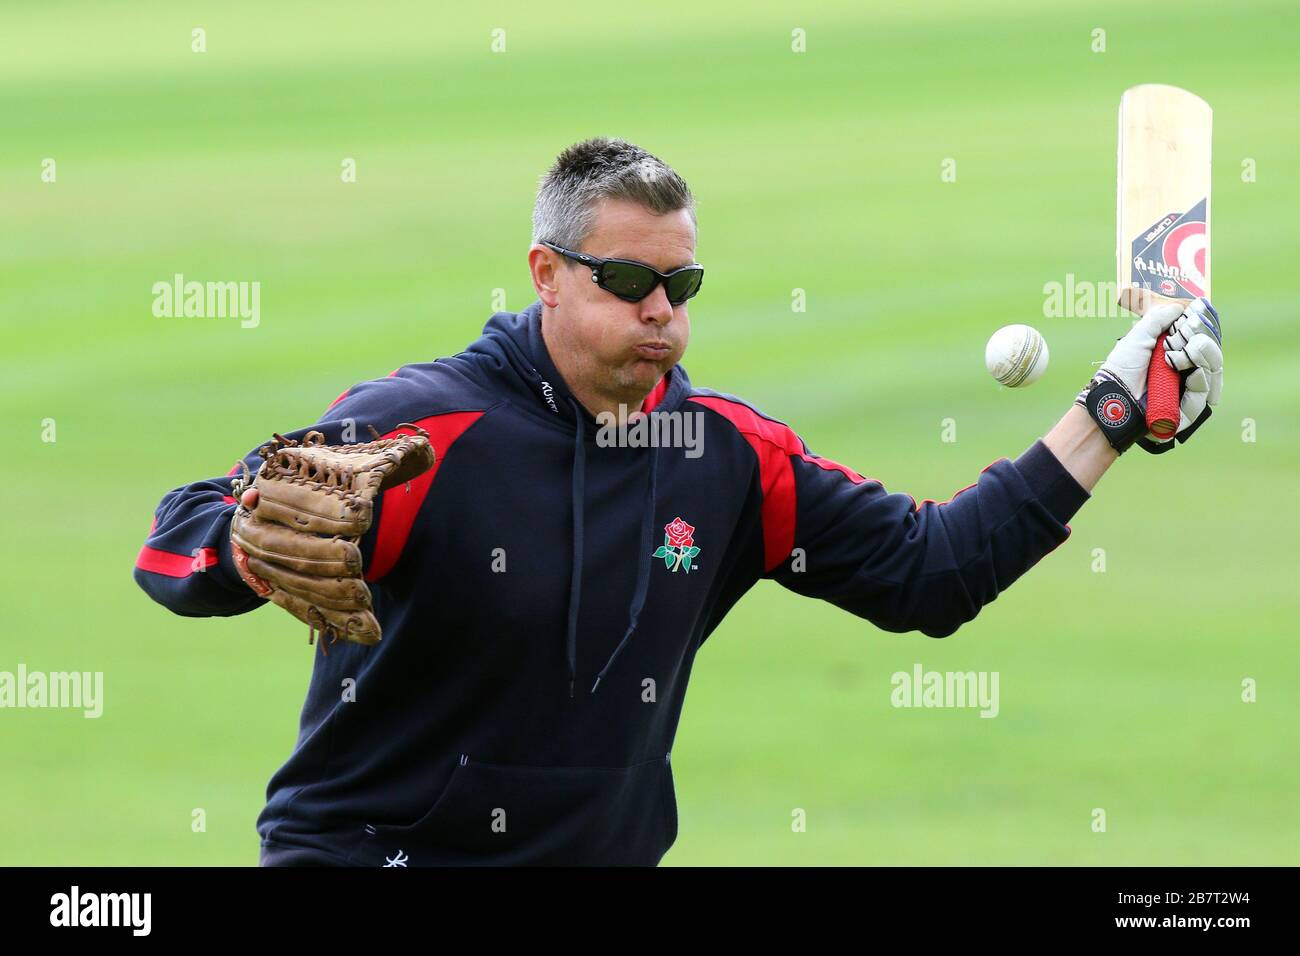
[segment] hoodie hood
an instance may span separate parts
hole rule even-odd
[[[577,400],[554,365],[542,335],[541,322],[542,302],[536,301],[520,313],[498,312],[489,319],[479,340],[469,346],[466,353],[483,355],[500,370],[507,389],[516,394],[525,410],[573,431],[573,456],[571,469],[572,557],[565,649],[569,697],[573,696],[577,673],[577,644],[585,545],[585,473],[590,444],[594,453],[602,451],[594,442],[599,425],[592,414]],[[589,690],[594,694],[636,631],[648,590],[654,542],[657,490],[658,446],[635,450],[642,459],[646,477],[641,526],[641,544],[635,584],[624,634]],[[642,403],[641,411],[667,412],[678,408],[690,392],[690,382],[681,364],[670,369]]]

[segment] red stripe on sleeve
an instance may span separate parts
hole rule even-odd
[[[859,474],[851,468],[829,459],[800,452],[800,457],[805,461],[827,470],[835,470],[840,472],[850,479],[853,483],[858,484],[871,480]]]
[[[391,488],[384,492],[375,547],[369,566],[364,576],[367,581],[377,581],[391,571],[401,554],[420,508],[452,444],[482,415],[484,411],[467,411],[431,416],[414,423],[428,432],[435,454],[435,464],[429,471],[405,484]],[[384,438],[411,432],[396,429],[385,434]]]
[[[693,396],[689,400],[706,406],[727,418],[747,440],[758,457],[763,498],[761,516],[764,536],[765,570],[770,571],[788,558],[794,548],[797,508],[797,493],[792,461],[793,456],[828,471],[837,471],[856,484],[875,480],[864,477],[852,469],[833,460],[809,454],[799,436],[787,426],[764,417],[743,403],[715,396]]]
[[[796,487],[790,455],[804,455],[803,443],[788,426],[766,419],[745,404],[714,396],[693,396],[690,400],[709,408],[728,419],[747,440],[758,457],[762,493],[761,518],[764,538],[765,570],[770,571],[789,556],[794,546],[796,510]]]
[[[146,546],[142,547],[136,562],[136,567],[146,571],[174,578],[183,578],[219,563],[216,550],[211,548],[203,548],[194,556],[169,552]]]
[[[183,578],[217,564],[219,559],[216,549],[210,548],[199,549],[198,555],[187,555],[154,548],[146,544],[141,548],[136,561],[136,567],[146,571],[176,578]],[[151,520],[148,536],[152,535],[156,529],[157,522],[156,514]],[[223,501],[233,504],[235,500],[228,496],[224,496]]]

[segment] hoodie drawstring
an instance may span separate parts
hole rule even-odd
[[[573,539],[571,581],[568,616],[566,651],[569,674],[569,696],[573,697],[577,666],[577,635],[584,553],[585,461],[584,419],[577,402],[570,398],[575,416],[575,439],[572,472]]]
[[[598,675],[591,691],[593,695],[619,655],[630,640],[638,624],[639,615],[644,605],[648,590],[653,549],[654,516],[656,500],[656,478],[658,449],[657,445],[651,447],[646,499],[643,506],[643,517],[641,533],[641,547],[638,565],[637,582],[632,602],[629,608],[629,623],[624,636]]]
[[[572,474],[573,541],[571,578],[566,641],[566,654],[569,676],[569,696],[573,697],[577,668],[577,638],[584,556],[585,470],[585,434],[582,410],[574,399],[569,398],[575,417],[575,435]],[[654,518],[657,492],[656,480],[658,447],[653,445],[650,450],[646,496],[643,506],[640,549],[636,586],[629,610],[628,625],[623,637],[598,675],[589,693],[594,694],[635,631],[648,593],[653,547]]]

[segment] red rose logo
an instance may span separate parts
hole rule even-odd
[[[680,569],[687,573],[691,571],[694,559],[700,554],[700,548],[693,545],[693,536],[696,529],[678,516],[664,528],[665,532],[664,544],[658,547],[652,556],[663,560],[669,571],[676,571]]]
[[[695,527],[688,524],[680,517],[676,517],[672,522],[665,526],[665,532],[672,546],[678,548],[688,548],[692,546]]]

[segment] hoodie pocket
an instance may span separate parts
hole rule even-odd
[[[540,767],[479,762],[462,755],[442,791],[421,819],[408,826],[368,825],[352,860],[361,865],[398,867],[428,865],[656,865],[675,838],[678,823],[668,755],[623,768],[575,767]]]

